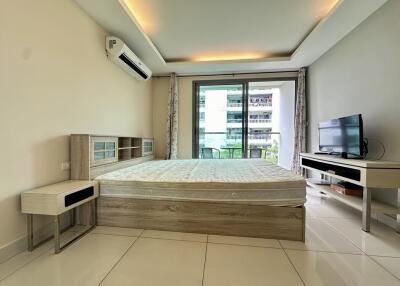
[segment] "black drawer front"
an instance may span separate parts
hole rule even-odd
[[[85,199],[90,197],[94,195],[94,186],[87,188],[65,196],[65,207],[71,206],[72,205]]]
[[[312,160],[304,158],[302,158],[302,165],[308,167],[319,170],[325,172],[331,172],[339,176],[357,181],[361,181],[361,174],[360,170],[336,165]]]

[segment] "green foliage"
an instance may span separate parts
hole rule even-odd
[[[266,151],[266,157],[265,155],[266,160],[267,160],[273,163],[277,164],[278,160],[278,156],[279,148],[278,141],[274,139],[271,145],[267,146]]]

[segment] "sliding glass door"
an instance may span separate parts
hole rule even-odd
[[[247,134],[246,138],[248,153],[248,157],[258,157],[266,159],[277,164],[278,156],[280,135],[279,130],[279,99],[280,93],[279,84],[283,83],[274,81],[268,82],[264,81],[248,82],[247,113]]]
[[[242,158],[244,150],[244,84],[221,84],[219,85],[207,84],[196,85],[197,92],[195,97],[196,103],[195,119],[196,125],[195,129],[196,133],[196,140],[194,157],[199,158]]]
[[[294,108],[296,79],[267,80],[201,81],[194,83],[193,104],[193,158],[262,158],[281,165],[286,168],[290,168],[294,142]]]

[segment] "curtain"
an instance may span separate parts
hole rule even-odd
[[[177,159],[178,147],[178,79],[175,73],[171,73],[170,82],[168,104],[168,116],[167,121],[166,144],[166,160],[173,159]]]
[[[301,152],[306,152],[306,136],[307,122],[306,95],[306,89],[305,85],[306,77],[306,68],[300,68],[298,75],[297,90],[296,94],[295,111],[295,123],[294,130],[295,128],[294,149],[294,153],[292,163],[292,170],[297,174],[301,174],[300,160],[299,156]]]

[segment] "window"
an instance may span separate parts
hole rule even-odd
[[[291,160],[292,154],[290,150],[294,148],[292,143],[294,136],[294,109],[295,79],[286,79],[277,81],[247,80],[217,81],[200,81],[194,83],[193,106],[194,113],[193,142],[193,157],[198,158],[201,153],[201,148],[215,148],[220,150],[221,158],[246,158],[250,148],[261,148],[263,157],[276,163],[282,160],[286,160],[286,168]]]

